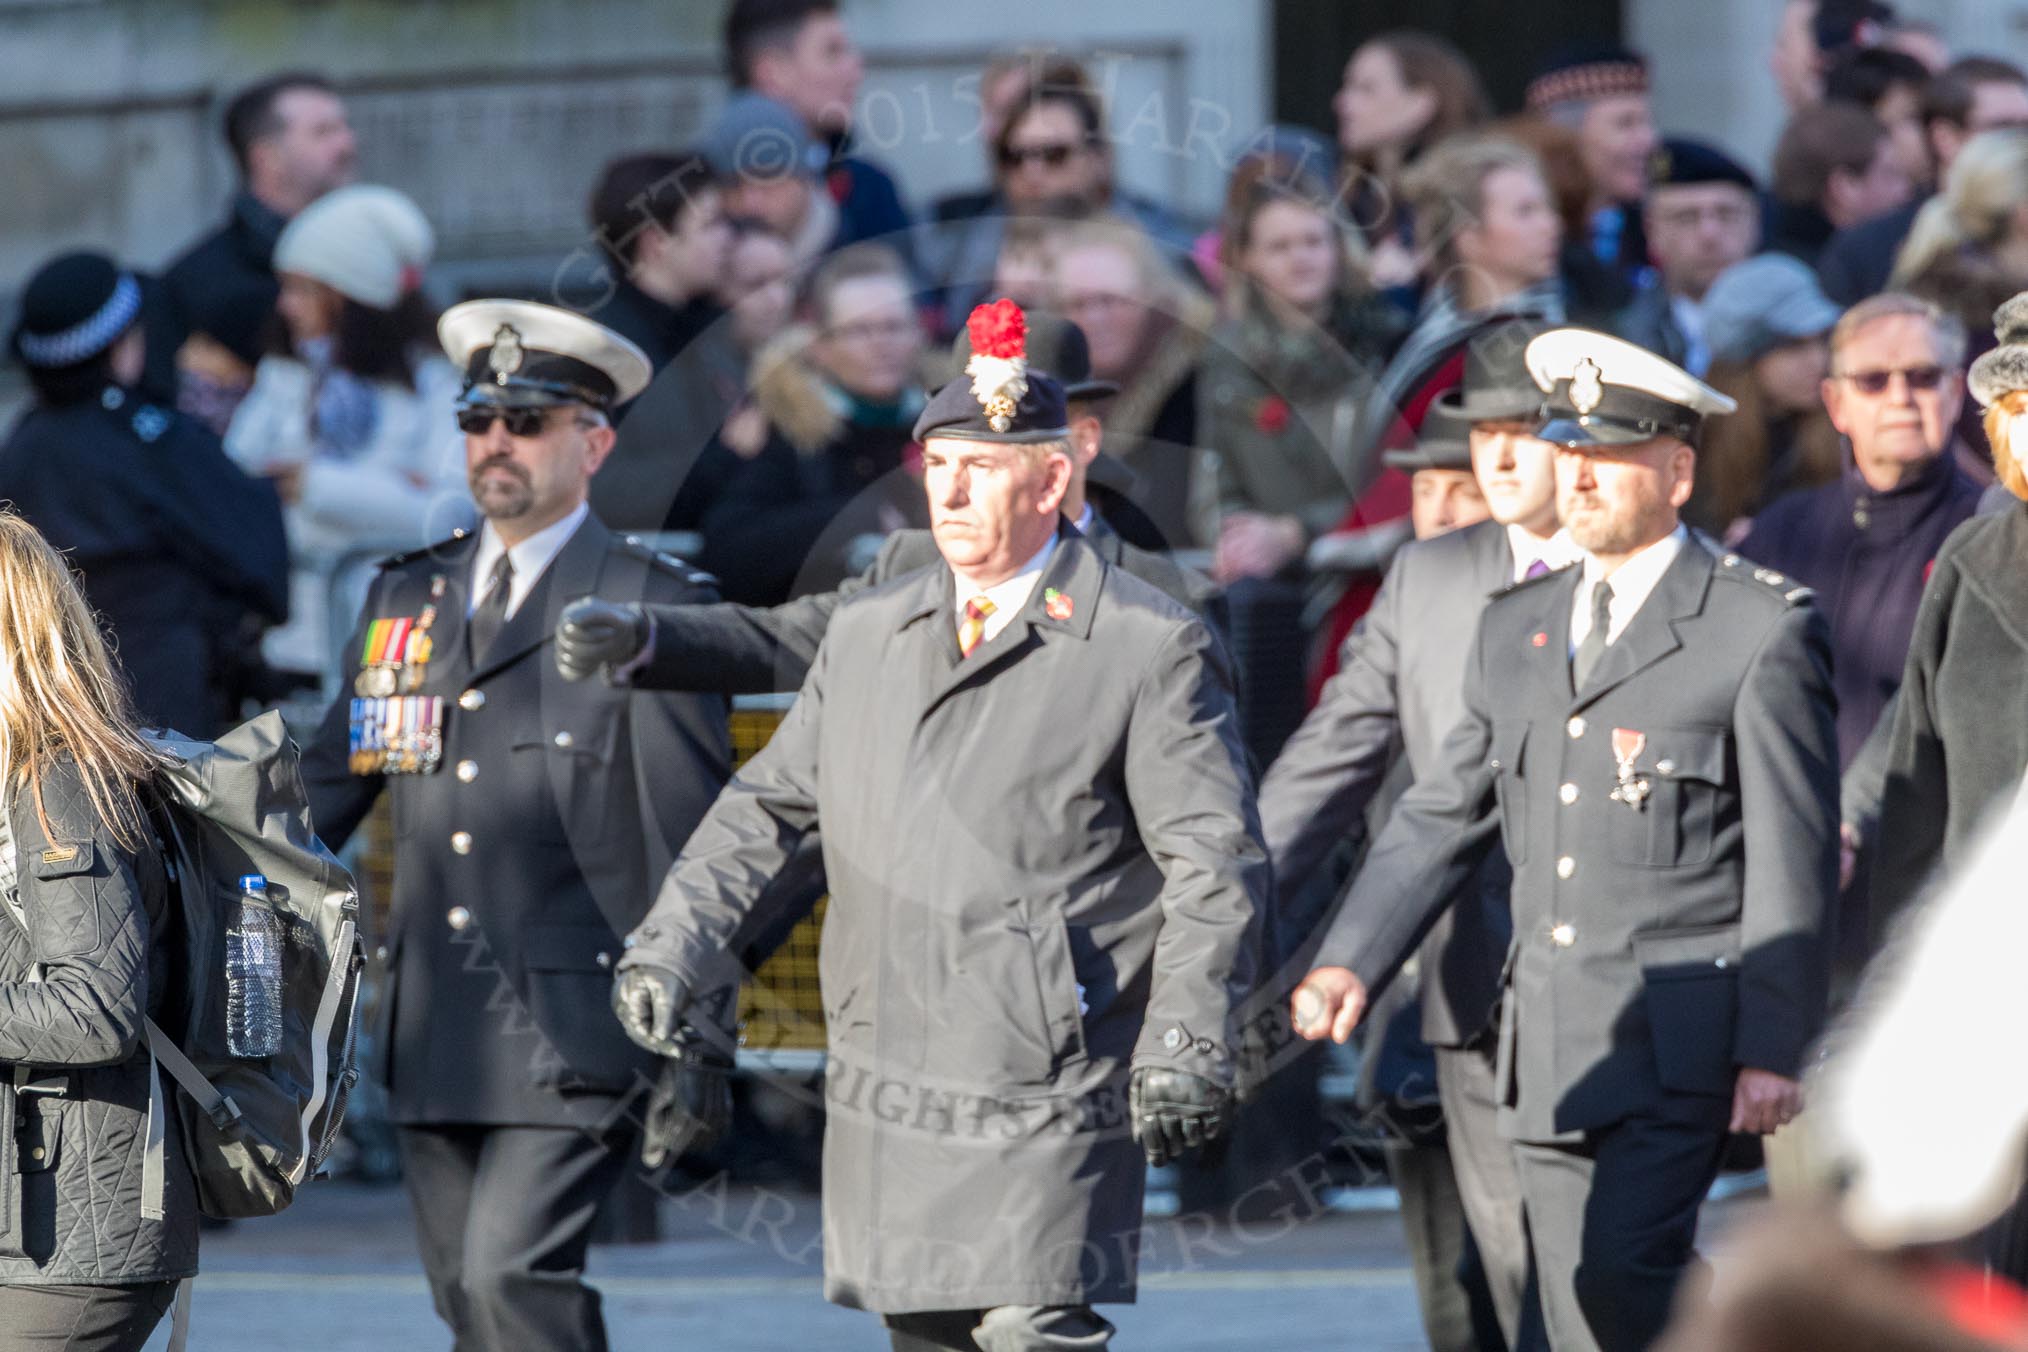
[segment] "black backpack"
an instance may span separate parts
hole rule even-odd
[[[149,808],[176,899],[168,942],[175,946],[184,985],[169,1029],[147,1022],[150,1052],[183,1091],[175,1097],[185,1157],[195,1176],[200,1209],[214,1218],[274,1215],[288,1206],[301,1182],[317,1174],[335,1139],[356,1078],[356,1003],[364,956],[358,933],[358,899],[352,877],[312,830],[297,751],[278,712],[268,712],[208,743],[158,731],[146,734],[167,761],[156,775]],[[281,1048],[276,1055],[251,1059],[231,1056],[227,1042],[226,933],[238,918],[241,876],[263,874],[283,935]]]

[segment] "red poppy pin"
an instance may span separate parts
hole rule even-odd
[[[1537,632],[1532,637],[1531,641],[1533,646],[1537,648],[1542,648],[1546,646],[1548,640],[1546,632]]]
[[[1254,420],[1258,430],[1269,435],[1278,435],[1286,429],[1290,420],[1290,407],[1284,399],[1277,395],[1269,394],[1261,399],[1256,407]]]
[[[1046,588],[1044,595],[1044,606],[1046,615],[1054,621],[1067,621],[1072,617],[1074,608],[1072,600],[1069,596],[1054,588]]]

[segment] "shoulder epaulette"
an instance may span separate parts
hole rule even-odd
[[[719,581],[713,574],[698,568],[677,556],[654,548],[636,536],[620,536],[620,547],[630,554],[645,561],[660,571],[677,577],[691,584],[718,587]]]
[[[1716,575],[1745,585],[1754,586],[1778,596],[1787,604],[1793,606],[1815,598],[1813,589],[1777,571],[1757,565],[1736,553],[1729,552],[1719,557]]]
[[[419,548],[390,556],[380,560],[377,566],[382,570],[399,566],[434,555],[449,546],[461,543],[470,537],[471,532],[459,527],[450,537]]]

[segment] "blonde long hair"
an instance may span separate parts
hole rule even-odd
[[[2028,129],[1995,129],[1968,140],[1951,165],[1941,191],[1920,209],[1895,263],[1889,285],[1898,289],[1924,274],[1941,259],[1965,245],[1992,247],[2005,239],[2015,213],[2028,199]]]
[[[137,733],[137,721],[125,683],[115,671],[109,649],[76,582],[62,558],[34,528],[10,509],[0,509],[0,759],[13,785],[29,784],[44,833],[51,832],[42,797],[42,782],[53,761],[66,756],[75,764],[93,809],[119,844],[133,849],[143,837],[142,815],[134,793],[158,762],[158,756]]]

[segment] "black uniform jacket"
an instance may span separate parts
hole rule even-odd
[[[1514,1138],[1540,1142],[1658,1108],[1666,1096],[1694,1095],[1724,1103],[1742,1066],[1796,1076],[1825,1016],[1837,858],[1837,760],[1826,626],[1806,590],[1730,554],[1721,560],[1693,536],[1580,690],[1573,690],[1568,636],[1581,568],[1515,586],[1488,603],[1468,669],[1464,717],[1446,740],[1436,773],[1418,780],[1382,831],[1323,946],[1320,961],[1349,966],[1374,986],[1396,971],[1434,917],[1499,836],[1515,869],[1512,946],[1498,1060],[1504,1129]]]
[[[217,437],[186,416],[154,405],[117,386],[108,386],[96,400],[28,410],[0,450],[0,494],[82,573],[87,598],[108,630],[144,721],[200,738],[217,735],[235,712],[224,707],[225,669],[245,659],[240,621],[245,614],[279,622],[287,612],[288,562],[281,507],[271,485],[244,473],[225,453]]]
[[[657,885],[730,772],[725,701],[707,696],[638,694],[600,682],[565,682],[547,652],[559,609],[574,598],[690,604],[715,598],[708,577],[611,533],[594,517],[585,518],[484,655],[470,656],[465,630],[476,534],[390,561],[370,591],[351,650],[357,658],[373,618],[420,616],[441,585],[424,693],[444,698],[443,760],[435,773],[360,776],[348,770],[349,692],[333,703],[303,761],[314,821],[328,843],[345,841],[383,790],[392,794],[395,833],[394,894],[384,947],[390,983],[380,1044],[396,1121],[558,1125],[580,1122],[585,1103],[629,1089],[652,1060],[626,1039],[610,1009],[610,986],[621,939],[642,917]]]

